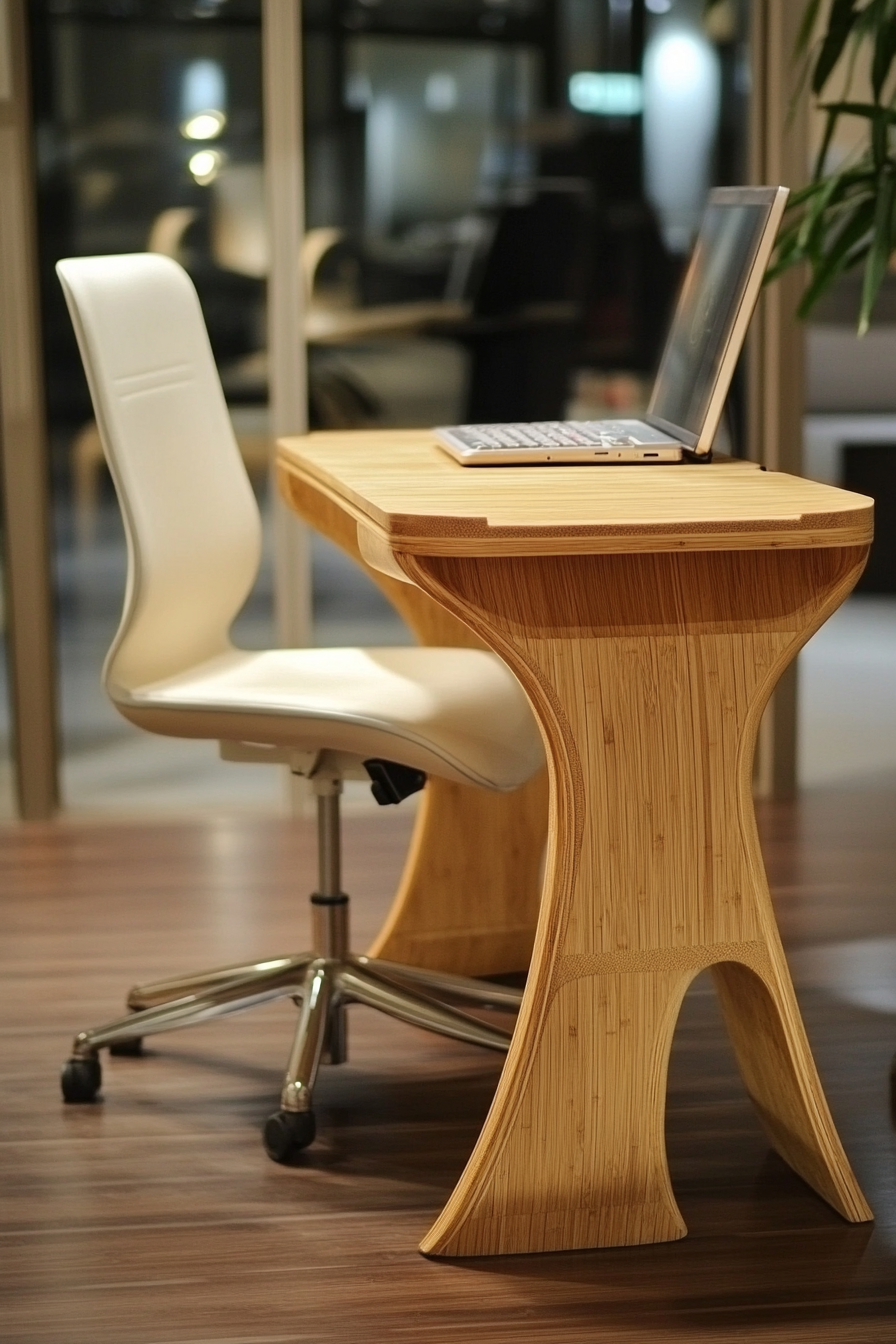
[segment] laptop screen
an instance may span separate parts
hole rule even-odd
[[[703,428],[720,370],[771,209],[769,201],[740,203],[710,197],[680,294],[648,408],[648,414],[699,437]]]

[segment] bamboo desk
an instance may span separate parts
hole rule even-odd
[[[663,1138],[667,1061],[681,1000],[694,975],[710,966],[743,1076],[773,1146],[846,1220],[863,1222],[872,1216],[845,1156],[817,1076],[778,935],[759,847],[750,787],[758,720],[776,681],[802,645],[846,597],[862,570],[872,533],[872,501],[859,495],[733,462],[694,466],[463,469],[440,451],[425,430],[318,434],[280,442],[280,486],[297,511],[341,537],[389,582],[414,585],[507,660],[529,695],[544,735],[550,784],[548,849],[536,938],[522,1011],[490,1113],[460,1182],[420,1249],[440,1255],[475,1255],[633,1244],[676,1239],[686,1233],[670,1184]],[[479,794],[461,829],[448,825],[451,852],[496,850]],[[416,917],[405,891],[390,922],[399,945],[405,918],[413,944]],[[488,930],[462,952],[494,957]],[[514,854],[507,866],[528,874],[532,854]],[[532,787],[520,810],[534,818],[538,802]]]

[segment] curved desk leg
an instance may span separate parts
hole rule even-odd
[[[370,955],[428,968],[476,976],[525,970],[530,962],[538,909],[540,864],[543,856],[548,804],[546,775],[542,773],[511,795],[490,793],[434,778],[427,782],[402,878],[389,916],[371,948]]]
[[[482,559],[398,557],[407,572],[507,659],[527,689],[547,740],[551,794],[547,873],[532,964],[518,1026],[489,1116],[461,1181],[420,1249],[442,1255],[478,1255],[642,1243],[677,1238],[686,1232],[670,1186],[663,1135],[667,1062],[680,1002],[696,972],[715,965],[725,1013],[743,1072],[772,1142],[787,1161],[847,1219],[862,1222],[871,1216],[834,1129],[800,1020],[768,893],[751,797],[751,771],[758,720],[775,682],[805,640],[840,603],[860,573],[866,552],[859,548]]]
[[[529,965],[537,920],[548,810],[546,774],[542,773],[512,794],[497,794],[432,778],[426,785],[405,867],[389,916],[369,951],[372,955],[436,970],[475,976],[524,970]],[[368,566],[359,552],[356,521],[328,497],[288,473],[280,473],[280,486],[294,507],[309,523],[352,556],[394,605],[422,644],[482,648],[482,641],[463,623],[414,585],[396,581]]]
[[[738,963],[715,964],[712,973],[742,1075],[769,1140],[780,1156],[849,1221],[867,1221],[873,1216],[854,1180],[829,1114],[785,962],[782,953],[775,958],[772,972],[760,978]]]

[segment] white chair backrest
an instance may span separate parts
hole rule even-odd
[[[123,512],[128,548],[128,575],[122,620],[103,669],[106,687],[113,699],[133,688],[175,674],[230,648],[228,628],[252,587],[260,556],[261,532],[258,511],[235,440],[195,289],[178,263],[160,255],[136,254],[63,260],[57,267],[77,335],[103,445]]]

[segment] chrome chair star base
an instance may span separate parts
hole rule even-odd
[[[111,1054],[140,1055],[144,1037],[189,1026],[285,996],[294,999],[300,1012],[280,1097],[280,1108],[269,1117],[264,1128],[264,1145],[270,1158],[282,1163],[314,1140],[316,1128],[311,1099],[321,1062],[338,1065],[347,1059],[346,1007],[353,1003],[363,1004],[409,1024],[498,1051],[506,1052],[512,1034],[475,1016],[461,1007],[517,1012],[523,991],[499,984],[417,968],[352,953],[349,944],[349,897],[341,890],[341,773],[320,768],[310,779],[316,795],[318,828],[318,889],[311,895],[312,949],[299,954],[255,963],[229,965],[190,976],[161,980],[133,987],[127,998],[128,1015],[77,1035],[62,1077],[63,1096],[71,1103],[95,1100],[103,1079],[98,1051],[107,1047]]]

